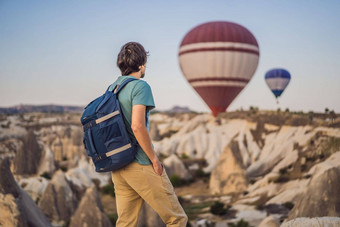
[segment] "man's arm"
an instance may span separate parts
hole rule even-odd
[[[157,174],[160,175],[162,174],[162,166],[152,146],[150,137],[147,128],[145,124],[145,120],[146,106],[144,105],[134,105],[132,109],[132,120],[131,127],[134,134],[139,144],[149,158],[152,163],[154,169]]]

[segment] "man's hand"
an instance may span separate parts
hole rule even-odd
[[[160,176],[161,176],[163,171],[163,167],[159,160],[158,161],[158,157],[156,160],[152,162],[153,168],[156,174]]]

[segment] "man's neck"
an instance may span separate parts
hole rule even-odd
[[[138,72],[134,72],[128,75],[131,76],[132,76],[136,78],[136,79],[140,79],[141,75],[141,73],[139,70]]]

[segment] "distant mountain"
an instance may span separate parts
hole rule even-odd
[[[84,108],[79,106],[74,106],[54,105],[21,105],[23,104],[15,106],[6,108],[1,108],[0,106],[0,114],[12,114],[29,113],[34,112],[53,113],[57,113],[74,112],[72,113],[82,112]]]
[[[191,110],[187,107],[175,106],[170,109],[164,112],[175,113],[186,113],[195,112]]]

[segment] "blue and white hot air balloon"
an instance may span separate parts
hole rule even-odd
[[[278,68],[270,70],[265,74],[265,80],[268,86],[271,90],[273,94],[274,94],[276,99],[281,96],[281,95],[289,83],[291,78],[290,73],[286,70],[281,68]]]

